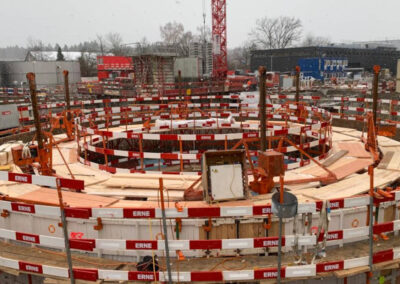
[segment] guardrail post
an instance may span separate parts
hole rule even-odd
[[[167,267],[168,275],[168,284],[172,284],[172,276],[171,269],[169,252],[168,235],[167,236],[168,231],[167,227],[165,210],[164,197],[163,189],[164,189],[163,183],[163,179],[159,177],[159,185],[161,204],[162,213],[162,217],[164,236],[165,246]]]
[[[70,273],[70,282],[71,284],[75,284],[74,274],[73,269],[71,253],[70,248],[67,224],[64,208],[63,200],[62,196],[61,185],[60,180],[57,178],[56,180],[59,203],[61,215],[61,219],[63,228],[64,239],[66,252],[67,260],[68,265]]]

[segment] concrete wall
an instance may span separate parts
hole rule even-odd
[[[67,61],[55,61],[51,62],[37,61],[30,62],[18,61],[0,62],[0,81],[3,86],[21,86],[21,83],[27,83],[26,74],[33,71],[36,75],[36,82],[38,86],[51,86],[63,84],[63,70],[69,70],[69,83],[75,83],[80,82],[81,78],[79,62]]]
[[[178,77],[178,71],[181,70],[182,78],[199,78],[202,73],[202,68],[201,61],[199,58],[195,57],[188,57],[186,58],[176,58],[174,64],[174,74],[175,78]]]

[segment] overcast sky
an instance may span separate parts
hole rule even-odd
[[[0,46],[17,45],[26,45],[28,36],[42,40],[47,43],[72,44],[87,40],[95,39],[96,34],[105,34],[109,32],[119,32],[122,36],[125,43],[136,42],[145,37],[152,42],[160,39],[159,26],[171,21],[182,22],[188,30],[196,31],[196,27],[202,26],[203,0],[50,0],[0,0]],[[265,16],[275,17],[283,15],[299,17],[302,22],[304,35],[308,33],[328,37],[334,42],[344,42],[367,40],[400,39],[400,0],[238,0],[227,0],[228,47],[238,47],[247,37],[255,23],[256,19]],[[206,23],[211,25],[211,0],[205,0],[206,14]]]

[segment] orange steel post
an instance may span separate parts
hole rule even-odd
[[[108,155],[106,153],[106,149],[107,147],[106,142],[104,134],[102,137],[102,141],[104,154],[105,162],[105,166],[108,166]]]
[[[377,125],[376,123],[377,121],[377,109],[378,93],[379,75],[380,70],[380,66],[378,65],[374,65],[373,69],[374,73],[373,86],[373,94],[372,92],[373,100],[373,121],[376,129]]]
[[[45,146],[45,142],[46,144],[45,138],[42,134],[39,114],[38,109],[36,90],[35,73],[28,73],[26,76],[28,80],[29,84],[32,105],[32,109],[36,131],[36,138],[38,145],[38,153],[40,165],[40,171],[42,175],[47,175],[49,176],[53,174],[51,167],[51,163],[48,162],[52,160],[51,159],[49,149]]]

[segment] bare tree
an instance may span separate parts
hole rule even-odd
[[[171,45],[175,45],[179,44],[184,33],[184,27],[182,23],[173,22],[169,22],[163,26],[160,26],[160,31],[161,37],[164,43]]]
[[[189,31],[185,32],[183,24],[175,22],[170,22],[160,27],[160,31],[161,37],[164,43],[168,45],[174,46],[177,50],[180,56],[189,56],[189,51],[190,45],[194,39],[193,33]]]
[[[253,43],[249,42],[245,42],[242,46],[231,49],[228,50],[228,68],[231,69],[235,70],[240,69],[245,70],[250,68],[250,63],[251,51],[256,49],[256,45]]]
[[[125,46],[124,48],[123,43],[122,36],[118,33],[108,33],[106,36],[107,43],[111,52],[118,56],[125,55]]]
[[[306,35],[306,36],[303,40],[301,44],[301,45],[305,47],[310,46],[326,46],[331,44],[330,38],[318,36],[314,36],[314,35],[310,33]]]
[[[272,18],[264,17],[257,20],[255,29],[253,29],[250,35],[254,44],[261,48],[267,48],[272,49],[281,48],[285,48],[291,45],[296,41],[300,40],[301,36],[301,31],[302,25],[300,20],[293,17],[282,16],[278,18]]]
[[[96,34],[97,41],[100,48],[101,55],[104,55],[105,51],[105,40],[103,36],[98,34],[97,36]]]

